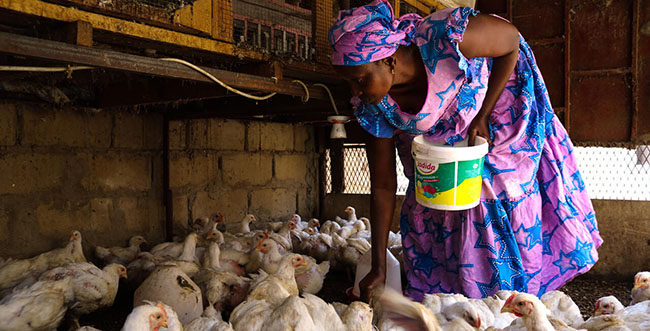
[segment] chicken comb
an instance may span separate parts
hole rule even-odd
[[[600,303],[600,299],[598,299],[595,304],[595,310],[598,311],[599,309]]]
[[[256,247],[256,249],[260,249],[261,245],[263,241],[263,239],[260,239],[257,244]]]
[[[266,239],[270,238],[269,237],[268,233],[265,231],[263,233]]]
[[[165,320],[166,321],[168,320],[168,316],[166,310],[163,305],[159,303],[159,304],[155,305],[162,310]]]
[[[515,292],[505,301],[504,306],[507,306],[511,304],[514,299],[517,295],[519,293]]]

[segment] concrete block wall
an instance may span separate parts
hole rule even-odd
[[[214,118],[173,121],[169,124],[170,154],[170,185],[173,195],[174,234],[182,233],[191,220],[219,212],[223,214],[227,222],[237,222],[249,212],[262,220],[285,220],[298,212],[303,218],[314,217],[318,198],[318,156],[315,150],[315,137],[313,127],[300,124],[292,124],[231,120]]]
[[[162,203],[162,118],[161,114],[139,113],[131,111],[102,111],[65,107],[60,110],[49,105],[5,100],[0,102],[0,241],[2,245],[0,256],[21,257],[29,256],[63,245],[72,230],[81,230],[86,255],[96,245],[125,245],[129,237],[141,233],[150,241],[157,242],[164,238],[164,211]]]

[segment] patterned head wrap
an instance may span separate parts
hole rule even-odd
[[[395,20],[392,8],[387,0],[376,0],[368,5],[356,8],[341,10],[337,21],[330,29],[329,34],[330,43],[333,50],[332,59],[332,65],[359,65],[390,57],[400,45],[410,45],[417,25],[422,18],[416,14],[407,14]]]

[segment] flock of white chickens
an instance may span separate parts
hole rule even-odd
[[[239,223],[227,223],[220,214],[195,220],[184,238],[156,245],[148,252],[141,251],[141,244],[147,243],[142,236],[131,237],[128,247],[94,247],[95,255],[105,266],[101,269],[87,261],[83,253],[81,233],[74,231],[65,246],[28,259],[0,261],[0,330],[57,330],[67,314],[72,329],[95,330],[92,326],[79,326],[79,317],[113,305],[119,286],[127,286],[134,291],[133,308],[121,330],[128,331],[189,330],[508,330],[650,330],[650,294],[650,272],[640,272],[635,278],[632,304],[626,308],[613,296],[598,299],[594,316],[585,321],[571,298],[559,291],[550,292],[539,298],[529,294],[503,291],[485,299],[469,299],[459,294],[428,294],[422,303],[416,303],[388,289],[376,300],[371,300],[373,307],[357,300],[348,305],[336,302],[329,304],[317,296],[331,267],[352,272],[360,257],[370,249],[370,221],[366,218],[357,219],[354,208],[348,206],[346,219],[340,218],[322,223],[315,219],[304,222],[298,214],[285,222],[260,222],[252,215],[246,215]],[[401,258],[401,236],[391,232],[387,244],[394,256]]]

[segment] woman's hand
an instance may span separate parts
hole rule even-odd
[[[360,299],[365,302],[369,302],[370,298],[375,290],[382,288],[385,284],[385,271],[377,270],[376,268],[372,268],[368,274],[359,282],[360,294]]]
[[[474,146],[476,136],[480,136],[486,139],[489,145],[491,144],[489,124],[488,121],[488,116],[484,116],[480,112],[472,121],[468,129],[467,135],[468,139],[468,146]]]

